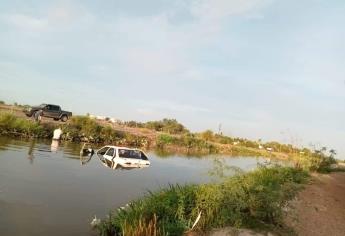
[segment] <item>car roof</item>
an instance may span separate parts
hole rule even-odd
[[[107,147],[112,148],[119,149],[134,150],[139,150],[140,152],[140,149],[134,148],[123,147],[119,146],[107,145],[103,147]]]

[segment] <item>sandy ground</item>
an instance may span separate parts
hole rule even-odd
[[[299,194],[296,200],[291,203],[293,208],[290,212],[287,218],[287,224],[294,229],[297,235],[308,236],[325,236],[329,235],[336,236],[345,236],[345,172],[338,172],[325,175],[318,174],[313,176],[312,182],[301,192]]]

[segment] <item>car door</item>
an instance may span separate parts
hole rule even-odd
[[[50,117],[56,118],[60,118],[60,115],[61,111],[60,107],[55,105],[51,105],[51,108],[50,115],[51,113]]]
[[[102,148],[97,151],[96,154],[99,155],[103,156],[108,150],[109,148],[110,147],[106,146]]]
[[[42,115],[46,117],[51,117],[51,106],[50,105],[46,105],[46,106],[42,108],[43,114]]]
[[[119,164],[124,165],[129,165],[133,164],[133,161],[131,157],[131,150],[125,149],[121,149],[117,150],[119,151]]]
[[[140,165],[141,158],[140,155],[140,151],[134,150],[130,150],[130,163],[131,161],[132,165],[136,165],[136,166]]]
[[[112,161],[116,153],[114,148],[109,148],[103,156],[104,156],[104,158],[110,161]]]
[[[52,105],[46,105],[43,109],[43,116],[48,117],[55,117],[59,114],[57,114],[56,106]]]

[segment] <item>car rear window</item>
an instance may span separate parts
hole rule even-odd
[[[119,157],[126,158],[141,159],[141,152],[137,150],[120,149],[119,150]]]

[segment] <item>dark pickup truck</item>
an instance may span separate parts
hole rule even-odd
[[[28,117],[34,116],[35,113],[41,111],[42,111],[42,116],[45,117],[53,118],[55,120],[60,120],[64,122],[65,122],[72,116],[72,112],[65,111],[61,110],[60,106],[56,105],[48,104],[40,104],[42,105],[30,107],[25,109],[24,112]]]

